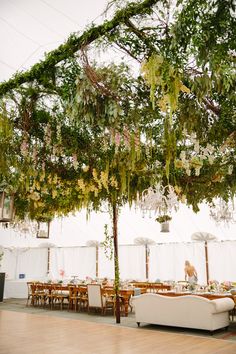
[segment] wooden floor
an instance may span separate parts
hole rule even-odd
[[[117,325],[113,325],[101,324],[65,318],[46,316],[24,313],[0,310],[0,354],[16,354],[20,353],[29,354],[69,354],[73,353],[78,354],[161,354],[236,354],[236,343],[223,340],[206,337],[160,332],[156,330],[147,330],[140,328],[128,328]]]

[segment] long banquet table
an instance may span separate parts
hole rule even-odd
[[[135,295],[136,288],[132,287],[128,287],[126,288],[122,288],[119,290],[119,294],[124,307],[124,316],[127,317],[130,304],[130,301],[131,297]],[[39,283],[33,283],[32,285],[38,287],[36,286],[40,286],[40,290],[46,289],[50,292],[49,293],[53,290],[55,285],[57,286],[57,290],[65,292],[68,292],[68,297],[69,295],[69,289],[71,285],[72,284],[61,284],[45,283],[41,283],[37,282]],[[101,288],[102,294],[105,295],[113,296],[115,295],[115,291],[114,287],[106,286],[105,286]],[[80,288],[80,287],[84,289],[86,288],[86,284],[77,284],[76,286]],[[141,294],[146,293],[146,289],[141,287],[140,292]],[[27,294],[25,297],[27,298]]]

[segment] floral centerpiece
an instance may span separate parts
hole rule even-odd
[[[194,283],[190,283],[188,286],[188,290],[192,292],[193,292],[197,289],[197,285]]]
[[[221,283],[221,286],[223,290],[228,291],[232,288],[232,283],[229,281],[225,281]]]
[[[219,282],[215,280],[211,280],[210,282],[209,280],[209,286],[208,284],[207,290],[210,292],[216,292],[219,286]]]
[[[65,271],[62,269],[59,270],[59,275],[61,276],[61,280],[58,281],[58,283],[63,283],[64,278],[65,274]]]

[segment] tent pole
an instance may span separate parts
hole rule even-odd
[[[98,254],[99,250],[98,252],[98,247],[96,244],[96,278],[98,278],[98,262],[99,252]]]
[[[115,278],[115,297],[116,301],[115,305],[116,323],[120,323],[120,307],[119,288],[119,281],[120,283],[119,274],[119,268],[118,249],[118,234],[117,230],[118,222],[118,211],[116,202],[114,202],[112,206],[113,227],[113,233],[114,253],[114,258]]]
[[[48,246],[47,260],[47,274],[51,273],[50,272],[50,249]]]
[[[205,258],[206,268],[206,272],[207,284],[209,284],[209,271],[208,256],[208,243],[209,242],[205,241]]]
[[[146,268],[146,279],[148,282],[149,278],[149,251],[148,246],[149,245],[145,244],[145,252]]]

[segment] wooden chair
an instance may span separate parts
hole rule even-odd
[[[69,285],[69,305],[68,310],[72,309],[73,310],[77,311],[79,298],[78,292],[79,288],[75,285]]]
[[[35,286],[36,287],[35,292],[36,302],[38,306],[45,306],[47,297],[47,292],[44,283],[36,283]]]
[[[55,284],[53,296],[53,303],[52,301],[53,306],[56,306],[58,304],[60,305],[60,309],[62,310],[65,303],[66,302],[69,308],[69,292],[68,290],[64,290],[62,285],[60,284]]]
[[[105,295],[103,297],[101,285],[99,284],[89,284],[87,285],[88,297],[88,313],[92,307],[94,310],[100,309],[102,314],[104,315],[108,309],[110,309],[114,312],[114,299]]]
[[[83,311],[88,310],[88,293],[87,286],[79,286],[78,295],[78,305],[79,311]]]
[[[26,305],[27,306],[29,305],[29,301],[33,307],[36,302],[36,284],[33,282],[27,282],[28,293]]]
[[[43,304],[44,291],[42,288],[42,283],[36,282],[27,282],[28,292],[27,301],[26,306],[28,306],[30,300],[31,305],[34,306],[38,306]]]

